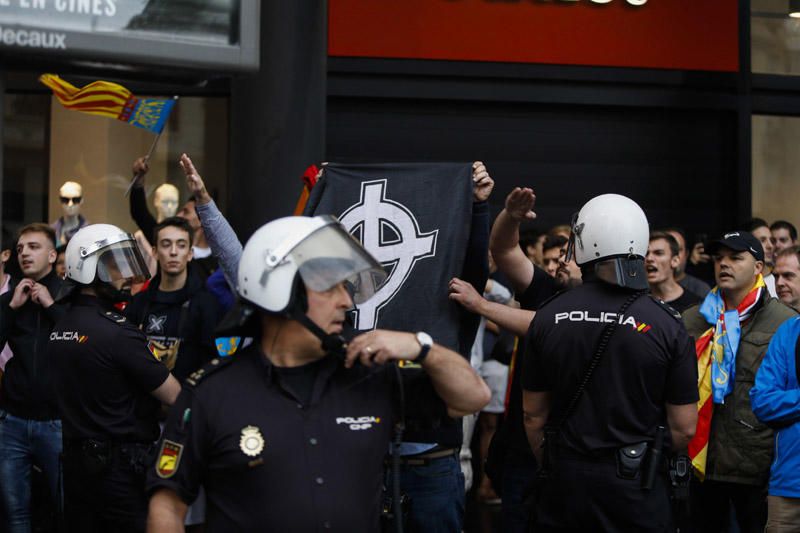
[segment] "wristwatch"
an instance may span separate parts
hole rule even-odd
[[[429,351],[433,344],[433,340],[429,334],[420,331],[416,333],[416,339],[419,343],[421,347],[420,351],[416,358],[414,359],[414,363],[421,364],[428,355]]]

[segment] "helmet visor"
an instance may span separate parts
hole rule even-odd
[[[601,260],[595,263],[595,274],[602,280],[611,284],[626,288],[638,290],[647,290],[649,287],[644,261],[641,257],[629,256],[631,257],[619,257]]]
[[[128,240],[112,244],[100,251],[97,266],[97,277],[104,282],[109,283],[120,280],[130,280],[134,283],[139,283],[149,279],[149,271],[135,241]]]
[[[324,292],[343,282],[346,283],[354,303],[358,304],[364,302],[374,295],[387,278],[387,273],[378,261],[363,248],[339,223],[324,226],[312,233],[288,253],[288,257],[296,264],[302,280],[308,289],[318,292]]]

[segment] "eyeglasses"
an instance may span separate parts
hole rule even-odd
[[[82,196],[72,197],[67,197],[61,196],[60,198],[60,202],[65,205],[70,205],[70,203],[75,204],[80,204],[82,200]]]

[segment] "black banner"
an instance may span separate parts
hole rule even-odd
[[[327,165],[323,176],[312,191],[305,213],[309,215],[332,214],[338,217],[347,230],[356,238],[382,263],[389,273],[389,278],[380,291],[370,300],[359,305],[355,317],[356,329],[363,330],[378,328],[408,331],[427,331],[437,343],[458,351],[459,307],[448,299],[448,282],[452,277],[461,275],[470,230],[472,203],[472,165],[468,163],[399,164]]]

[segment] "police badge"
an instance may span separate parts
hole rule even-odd
[[[258,427],[248,425],[242,429],[240,441],[240,448],[244,454],[250,457],[257,457],[263,450],[265,443],[263,436],[262,436]]]

